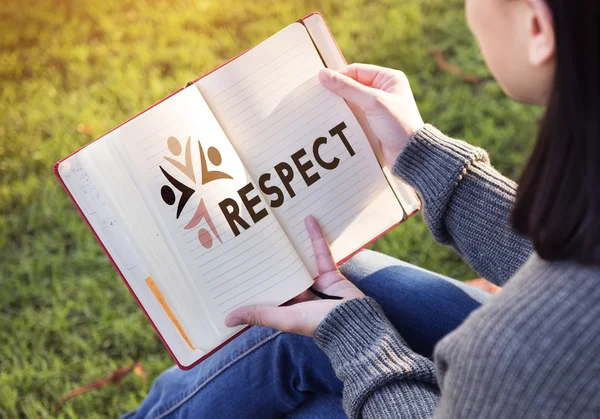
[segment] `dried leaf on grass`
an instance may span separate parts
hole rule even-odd
[[[131,366],[118,368],[106,376],[86,385],[78,387],[72,390],[60,399],[55,406],[55,411],[58,411],[68,400],[93,390],[100,389],[109,385],[118,383],[126,376],[132,372],[138,376],[145,380],[147,378],[145,370],[141,362],[135,361]]]
[[[144,368],[140,362],[135,362],[133,366],[133,373],[138,376],[145,380],[147,379],[147,376]]]
[[[431,48],[429,51],[434,58],[439,69],[446,72],[451,74],[460,78],[464,81],[468,83],[475,84],[480,84],[483,80],[477,76],[468,73],[464,71],[455,65],[447,61],[443,55],[442,52],[435,48]]]
[[[77,128],[77,131],[84,134],[89,135],[91,135],[93,132],[93,127],[89,124],[79,124]]]

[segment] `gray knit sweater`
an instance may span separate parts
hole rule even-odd
[[[530,243],[512,232],[508,219],[515,193],[515,184],[492,169],[485,151],[447,137],[428,124],[415,134],[396,162],[393,172],[416,188],[423,198],[425,219],[433,235],[439,242],[453,246],[479,274],[504,288],[466,319],[461,326],[437,344],[433,361],[413,352],[385,317],[377,303],[369,298],[350,300],[335,308],[319,326],[314,339],[329,357],[337,375],[344,382],[344,408],[351,418],[531,418],[600,418],[600,267],[587,267],[571,263],[549,263],[539,258],[532,250]]]

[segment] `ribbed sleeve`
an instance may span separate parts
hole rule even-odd
[[[502,285],[522,266],[532,252],[531,242],[513,232],[509,219],[516,191],[516,184],[498,173],[491,165],[486,152],[465,142],[447,137],[431,125],[426,125],[414,135],[397,160],[393,168],[394,174],[402,178],[419,192],[424,204],[424,218],[433,236],[438,242],[454,247],[479,274],[497,285]]]
[[[334,309],[320,325],[315,334],[315,341],[329,357],[337,375],[344,383],[344,408],[351,418],[367,417],[380,418],[393,418],[408,417],[425,418],[433,415],[439,396],[434,365],[432,361],[412,351],[389,322],[379,306],[373,299],[366,297],[345,302]],[[403,398],[407,403],[396,403]]]

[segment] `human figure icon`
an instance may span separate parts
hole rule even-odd
[[[212,247],[213,243],[213,239],[211,233],[222,243],[222,240],[209,214],[205,203],[203,199],[201,199],[194,215],[188,224],[183,228],[186,230],[192,229],[198,225],[200,221],[205,220],[207,224],[210,229],[210,232],[204,228],[199,229],[197,235],[199,241],[204,248],[208,249]]]
[[[202,170],[202,184],[206,184],[212,181],[225,178],[232,179],[231,176],[223,172],[215,170],[209,171],[206,164],[206,158],[203,152],[203,149],[200,141],[198,141]],[[208,160],[215,166],[220,166],[222,159],[221,155],[217,148],[210,146],[207,151]]]
[[[183,209],[191,197],[195,193],[194,189],[187,186],[180,182],[163,169],[162,166],[159,166],[160,169],[169,182],[178,190],[182,193],[177,208],[176,218],[178,219]],[[176,200],[175,193],[171,187],[167,185],[163,185],[161,188],[161,196],[164,202],[169,206],[174,205]]]
[[[182,163],[170,157],[163,156],[165,157],[163,158],[176,167],[189,178],[192,182],[196,183],[191,153],[190,145],[191,137],[188,137],[185,148],[185,164]],[[182,154],[182,149],[181,145],[179,141],[176,137],[170,136],[167,140],[167,145],[169,150],[174,156],[178,156]]]

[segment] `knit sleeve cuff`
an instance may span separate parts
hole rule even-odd
[[[435,369],[432,361],[412,351],[387,319],[379,305],[370,297],[348,300],[339,305],[330,312],[317,328],[314,338],[316,343],[328,355],[337,376],[344,384],[344,406],[350,417],[359,417],[363,406],[371,395],[391,388],[392,383],[402,382],[408,385],[414,382],[425,382],[437,388]]]
[[[329,313],[316,330],[314,338],[316,342],[330,357],[332,361],[353,358],[357,355],[362,353],[388,332],[391,326],[377,303],[369,297],[345,301]]]
[[[426,203],[443,200],[449,197],[454,189],[474,162],[480,162],[489,163],[489,157],[483,149],[475,147],[465,142],[447,137],[433,126],[428,124],[414,134],[407,145],[397,158],[393,168],[393,173],[401,178],[418,190]]]
[[[388,320],[377,302],[368,296],[360,299],[352,299],[341,304],[329,313],[316,330],[314,338],[318,346],[328,355],[337,374],[341,378],[356,375],[367,381],[369,374],[364,371],[367,366],[373,375],[394,375],[402,372],[395,363],[402,359],[402,365],[406,367],[420,355],[413,352]]]

